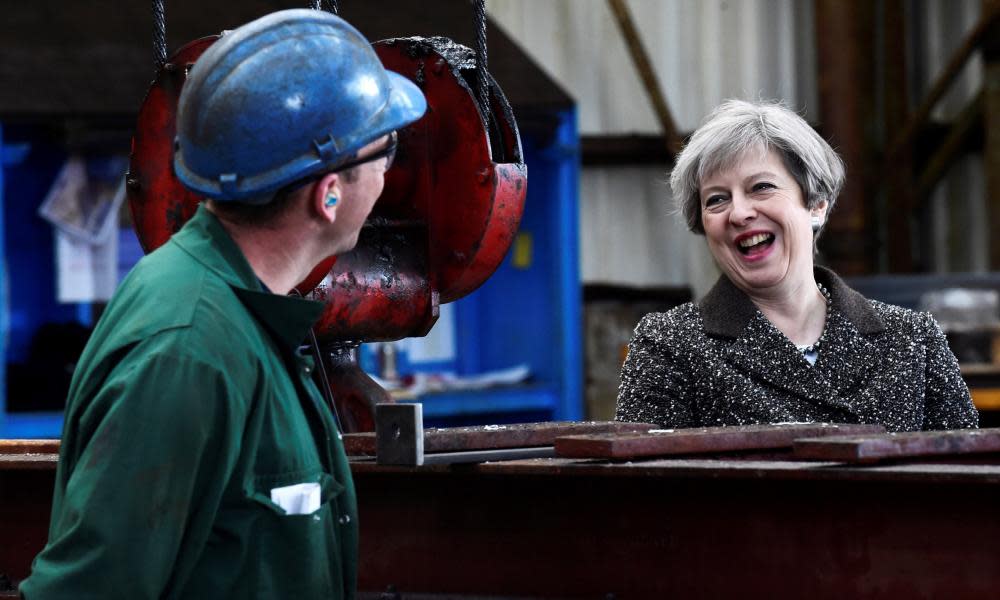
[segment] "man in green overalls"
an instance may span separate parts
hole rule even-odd
[[[285,295],[325,257],[351,249],[382,187],[395,147],[395,131],[421,117],[427,105],[419,89],[401,76],[386,71],[363,36],[340,18],[317,10],[289,10],[270,15],[226,34],[203,54],[191,71],[180,100],[174,167],[183,184],[209,199],[168,243],[139,262],[110,302],[77,366],[69,397],[48,542],[19,591],[30,600],[65,598],[349,598],[355,596],[358,536],[355,494],[340,435],[310,376],[312,361],[298,352],[323,304]]]

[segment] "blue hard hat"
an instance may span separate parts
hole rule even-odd
[[[422,117],[427,102],[418,87],[402,76],[386,70],[364,36],[344,20],[332,14],[307,8],[280,11],[256,20],[222,36],[194,64],[180,96],[174,157],[175,175],[191,190],[218,201],[268,202],[275,191],[292,182],[330,169],[353,158],[359,148]]]

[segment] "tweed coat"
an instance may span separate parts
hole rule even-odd
[[[823,340],[815,366],[809,364],[800,352],[727,277],[723,276],[699,304],[688,303],[664,313],[648,313],[637,325],[622,372],[616,420],[655,423],[670,428],[790,422],[877,423],[892,431],[966,428],[978,426],[978,415],[942,331],[930,315],[871,300],[851,289],[832,271],[817,267],[814,276],[829,290],[831,299]]]

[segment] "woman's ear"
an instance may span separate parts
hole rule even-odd
[[[811,225],[813,232],[819,231],[825,224],[827,216],[827,210],[829,205],[828,200],[824,199],[816,203],[816,205],[809,209],[810,213]]]

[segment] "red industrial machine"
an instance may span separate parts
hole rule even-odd
[[[479,75],[473,51],[444,38],[404,38],[377,42],[374,48],[387,68],[404,75],[419,85],[428,100],[426,116],[399,133],[399,148],[384,189],[352,252],[322,262],[299,287],[299,291],[327,304],[315,328],[325,369],[319,373],[321,388],[329,386],[344,431],[373,431],[374,404],[389,401],[387,394],[358,368],[355,351],[359,342],[392,340],[425,335],[437,319],[439,304],[457,300],[479,287],[499,266],[516,233],[523,210],[527,179],[518,130],[510,106],[498,85],[486,74],[489,102],[477,101],[470,84]],[[178,99],[190,66],[219,36],[192,41],[174,54],[160,69],[139,112],[127,182],[128,197],[138,235],[146,253],[165,243],[194,213],[201,198],[183,187],[172,171],[172,161]]]

